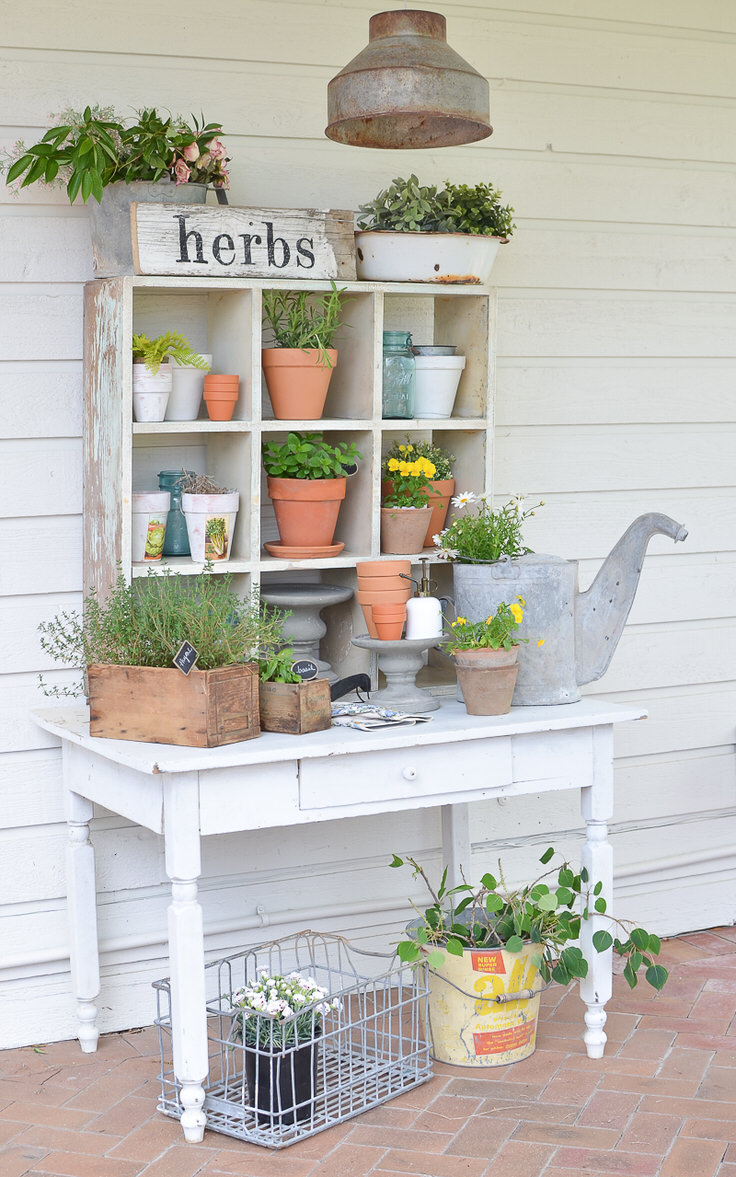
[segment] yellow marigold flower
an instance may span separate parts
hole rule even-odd
[[[521,623],[523,616],[523,610],[518,604],[514,603],[509,606],[510,609],[517,624]]]
[[[494,618],[494,615],[490,615],[486,620],[485,625],[489,625],[493,622]]]
[[[414,446],[410,444],[405,447],[408,453],[409,452],[414,452]]]
[[[538,647],[540,647],[545,643],[545,639],[539,639],[537,643]]]
[[[403,453],[406,452],[406,446],[402,444],[400,444],[398,448],[399,448],[399,451]]]
[[[463,626],[467,624],[467,618],[459,616],[453,624],[454,625],[458,625]]]
[[[399,469],[399,461],[395,458],[391,458],[388,462],[388,470],[393,472]]]
[[[520,596],[517,596],[517,600],[519,604],[523,607],[527,604],[526,603],[525,599]]]

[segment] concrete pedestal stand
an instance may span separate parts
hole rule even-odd
[[[425,651],[439,645],[441,638],[404,639],[393,641],[384,641],[363,635],[352,638],[352,645],[377,653],[379,669],[386,677],[386,686],[371,693],[370,701],[378,706],[409,713],[421,713],[438,709],[440,705],[440,699],[415,684],[416,675],[423,668]]]
[[[313,583],[282,583],[261,586],[260,595],[263,601],[284,611],[291,611],[292,615],[284,622],[284,635],[289,645],[293,647],[297,660],[311,659],[318,665],[321,678],[325,678],[331,683],[337,681],[338,676],[332,670],[329,662],[320,659],[319,654],[320,641],[328,629],[320,616],[321,611],[329,606],[345,602],[353,596],[353,589],[348,587]]]

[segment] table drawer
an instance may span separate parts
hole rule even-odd
[[[300,810],[340,808],[353,805],[412,800],[422,797],[436,797],[438,803],[472,799],[465,795],[474,792],[478,799],[510,784],[512,780],[512,758],[510,737],[465,741],[461,747],[453,744],[412,747],[355,753],[325,758],[305,759],[300,762],[299,803]]]

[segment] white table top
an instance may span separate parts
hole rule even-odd
[[[468,715],[463,704],[453,699],[443,699],[429,722],[407,727],[394,727],[368,733],[342,727],[300,736],[266,733],[254,739],[209,749],[89,737],[89,711],[85,706],[44,708],[34,712],[35,721],[49,733],[109,760],[147,774],[188,772],[250,764],[263,764],[386,749],[407,748],[537,732],[557,731],[612,724],[644,718],[648,713],[641,707],[588,699],[575,703],[543,707],[516,707],[504,716],[477,717]]]

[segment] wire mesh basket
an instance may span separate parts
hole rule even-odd
[[[207,966],[209,1074],[204,1086],[208,1128],[268,1148],[282,1148],[364,1112],[426,1081],[432,1075],[426,1027],[427,968],[405,968],[396,956],[358,949],[339,936],[306,931],[213,962]],[[305,976],[327,993],[321,1000],[279,1021],[264,1013],[251,1014],[247,1022],[230,996],[264,977],[286,977],[293,972]],[[173,1117],[181,1117],[180,1087],[171,1062],[171,991],[169,978],[155,982],[161,1061],[159,1110]]]

